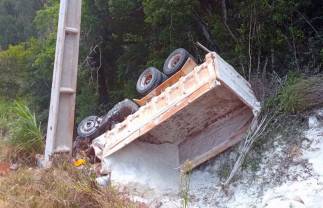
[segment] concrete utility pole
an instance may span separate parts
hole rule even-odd
[[[80,28],[81,18],[81,8],[82,0],[61,0],[60,5],[59,17],[57,35],[56,51],[53,75],[51,97],[48,122],[45,155],[45,162],[49,162],[51,156],[56,153],[71,153],[72,149],[72,142],[74,126],[75,103],[77,80],[77,75],[79,51]]]

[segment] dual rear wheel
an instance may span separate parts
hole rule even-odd
[[[154,67],[150,67],[146,69],[145,69],[140,76],[137,82],[136,88],[138,93],[142,95],[146,95],[158,86],[168,78],[167,76]]]
[[[87,138],[91,140],[97,137],[106,131],[113,128],[114,124],[122,122],[127,116],[133,113],[138,110],[138,106],[130,100],[126,99],[115,106],[103,117],[94,116],[90,116],[84,119],[78,126],[77,131],[79,138]],[[138,92],[142,95],[146,95],[157,87],[171,76],[181,69],[184,65],[189,57],[193,57],[184,49],[180,48],[174,51],[169,55],[164,64],[163,69],[163,73],[154,67],[149,67],[143,71],[139,78],[137,82],[136,88]]]
[[[174,51],[169,55],[164,64],[163,69],[163,73],[158,70],[157,68],[153,67],[149,67],[143,71],[141,75],[139,76],[136,87],[138,93],[142,95],[146,95],[166,80],[171,76],[181,69],[184,65],[189,57],[191,57],[191,56],[188,51],[182,48],[179,48]]]

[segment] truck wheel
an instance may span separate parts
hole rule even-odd
[[[191,55],[190,56],[189,52],[182,48],[178,48],[169,55],[164,64],[163,71],[166,75],[170,76],[174,74],[181,69]]]
[[[164,78],[163,73],[154,67],[150,67],[145,70],[142,73],[139,78],[137,82],[136,88],[138,93],[142,94],[140,95],[145,95],[152,91],[154,89],[160,84],[162,83]]]
[[[128,99],[126,99],[121,102],[117,103],[111,110],[110,109],[106,115],[102,117],[102,121],[100,125],[103,129],[103,131],[107,131],[112,129],[113,128],[115,124],[123,122],[128,116],[136,112],[139,108],[137,104],[132,101]]]
[[[91,139],[95,138],[98,134],[100,134],[99,130],[100,124],[102,120],[100,117],[94,116],[89,116],[82,120],[77,129],[78,136],[82,138],[87,138]]]
[[[169,77],[163,73],[162,74],[162,81],[160,82],[162,82],[166,81]]]

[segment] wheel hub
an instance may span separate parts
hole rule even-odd
[[[179,62],[181,58],[181,54],[177,53],[179,54],[176,54],[172,57],[170,61],[169,60],[168,68],[172,68],[176,66]]]
[[[146,86],[151,82],[152,78],[152,74],[150,73],[146,73],[148,74],[144,76],[141,83],[142,86]]]
[[[95,126],[95,122],[93,121],[87,121],[85,125],[83,126],[83,130],[87,132],[91,131]]]

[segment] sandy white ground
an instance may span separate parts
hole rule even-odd
[[[288,142],[284,143],[284,138],[278,135],[273,144],[273,148],[269,149],[265,154],[261,162],[260,169],[253,174],[249,173],[244,175],[226,191],[230,193],[225,194],[218,186],[219,181],[214,175],[203,172],[194,172],[192,179],[192,188],[191,193],[196,194],[196,200],[192,202],[191,207],[239,207],[243,208],[245,207],[284,208],[297,207],[315,208],[319,208],[323,207],[323,122],[318,119],[319,115],[323,111],[317,111],[314,115],[309,118],[309,129],[304,131],[304,138],[302,142],[299,146],[292,146]],[[284,165],[285,157],[290,157],[290,164]],[[281,172],[281,177],[274,176],[277,172]],[[276,178],[280,178],[279,182]]]
[[[305,144],[306,149],[303,149],[303,153],[301,157],[307,159],[311,166],[311,170],[295,166],[293,171],[295,175],[302,175],[305,171],[310,171],[310,175],[304,178],[300,177],[292,181],[288,181],[280,186],[276,187],[265,192],[262,202],[262,207],[270,208],[279,207],[296,207],[319,208],[323,207],[323,127],[322,123],[316,122],[314,124],[310,122],[314,120],[318,121],[315,116],[311,116],[309,120],[310,129],[304,132],[307,139],[308,139],[309,145]]]
[[[308,127],[295,131],[295,141],[278,134],[275,137],[271,138],[272,142],[270,146],[265,148],[263,155],[258,163],[259,167],[254,171],[242,170],[238,178],[224,191],[221,186],[223,179],[220,174],[224,172],[224,164],[230,163],[234,164],[237,154],[235,149],[228,151],[224,154],[216,158],[193,172],[190,178],[190,185],[189,192],[191,197],[190,208],[251,208],[249,207],[260,208],[323,208],[323,110],[314,112],[308,119]],[[115,183],[124,185],[134,195],[133,199],[145,202],[151,205],[151,207],[168,208],[177,208],[181,207],[181,198],[179,193],[175,191],[179,184],[179,180],[176,168],[178,164],[177,159],[171,160],[154,158],[146,159],[150,151],[168,151],[170,155],[175,154],[173,158],[177,158],[171,145],[165,145],[161,147],[141,145],[139,142],[134,150],[139,148],[141,151],[137,152],[125,153],[120,152],[117,160],[113,161],[113,157],[109,162],[110,165],[115,165],[114,170],[118,170],[112,173],[112,179]],[[161,162],[167,167],[172,167],[171,171],[156,169],[156,173],[160,172],[161,174],[146,175],[147,170],[139,169],[136,164],[144,162],[147,163],[148,167],[152,169],[159,167]],[[131,183],[135,176],[141,183],[141,185]],[[121,157],[122,163],[119,162]]]

